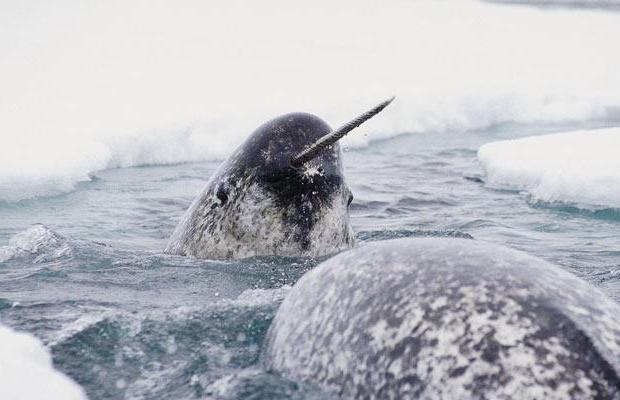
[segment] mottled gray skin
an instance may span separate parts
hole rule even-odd
[[[281,116],[262,125],[219,167],[202,192],[188,210],[174,232],[165,250],[165,253],[213,259],[234,259],[264,255],[303,256],[316,257],[352,247],[353,236],[349,221],[348,209],[352,196],[344,180],[340,146],[336,143],[323,150],[317,157],[298,168],[291,167],[290,158],[331,131],[330,127],[318,117],[303,112]]]
[[[591,285],[548,263],[514,250],[470,240],[422,238],[377,242],[333,257],[302,277],[286,297],[270,327],[263,356],[266,367],[292,377],[324,385],[347,397],[373,399],[620,399],[620,306]]]

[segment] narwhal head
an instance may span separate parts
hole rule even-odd
[[[184,220],[171,239],[166,252],[208,258],[240,258],[257,255],[320,256],[353,246],[353,236],[349,221],[348,208],[354,198],[344,179],[341,152],[338,140],[355,128],[385,108],[394,99],[389,99],[335,131],[328,124],[314,115],[303,113],[294,113],[281,116],[265,123],[256,129],[218,170],[200,197],[189,210]]]

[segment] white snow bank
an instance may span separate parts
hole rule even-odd
[[[527,191],[536,199],[544,201],[558,201],[616,208],[620,208],[620,128],[610,128],[530,137],[491,143],[481,146],[478,152],[478,158],[487,173],[487,184],[493,187],[513,188]]]
[[[23,400],[77,400],[86,399],[86,395],[79,386],[67,377],[53,368],[50,355],[38,339],[29,334],[16,332],[0,325],[0,399]]]
[[[350,146],[365,146],[370,138],[377,139],[404,132],[473,130],[505,122],[556,122],[619,118],[620,90],[619,14],[569,11],[543,12],[535,8],[506,6],[472,1],[384,1],[365,0],[292,2],[283,0],[209,2],[188,0],[181,7],[175,2],[128,1],[80,2],[61,0],[53,2],[0,2],[0,36],[11,40],[0,40],[0,202],[66,193],[99,169],[223,158],[257,126],[272,117],[295,110],[316,113],[336,127],[392,95],[398,96],[392,106],[344,140]]]

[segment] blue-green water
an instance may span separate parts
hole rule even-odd
[[[261,345],[274,313],[291,284],[321,260],[282,258],[265,258],[220,262],[162,255],[161,251],[178,220],[220,161],[200,163],[115,169],[98,173],[91,182],[80,184],[74,192],[55,197],[0,204],[0,280],[0,318],[3,324],[35,334],[51,349],[55,365],[84,387],[91,399],[216,398],[324,398],[328,395],[316,387],[282,378],[260,368]],[[355,196],[350,214],[360,247],[364,242],[407,236],[441,235],[466,237],[503,244],[549,260],[597,286],[616,300],[620,299],[620,209],[592,209],[578,205],[533,202],[525,192],[487,189],[476,155],[479,145],[494,140],[576,128],[563,126],[500,126],[480,132],[403,135],[344,152],[347,178]]]

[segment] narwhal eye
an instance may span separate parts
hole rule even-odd
[[[223,205],[227,202],[228,198],[228,194],[226,190],[223,185],[220,185],[217,190],[216,195],[216,197],[220,200],[221,204],[222,205]]]

